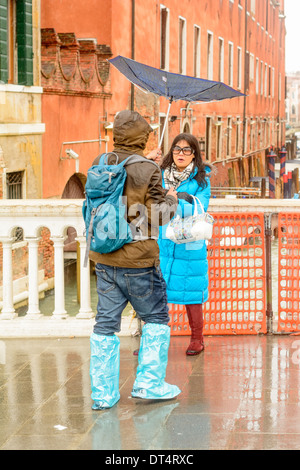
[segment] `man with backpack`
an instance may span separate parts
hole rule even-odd
[[[89,172],[86,187],[87,200],[83,210],[88,232],[88,244],[92,248],[88,255],[96,264],[98,300],[96,322],[90,339],[91,349],[90,369],[93,405],[93,409],[103,409],[112,407],[120,398],[119,387],[120,339],[114,334],[120,331],[122,312],[129,301],[145,324],[142,331],[136,378],[132,390],[132,397],[148,399],[172,399],[180,393],[179,388],[164,381],[168,359],[168,353],[170,338],[169,318],[165,283],[159,265],[158,226],[166,224],[174,216],[177,206],[177,193],[172,189],[167,192],[162,188],[162,180],[160,168],[153,162],[142,156],[152,128],[140,114],[134,111],[124,110],[116,115],[113,128],[114,147],[113,152],[97,158]],[[111,200],[122,183],[123,198],[118,206]],[[122,203],[126,209],[125,219],[128,227],[124,229],[120,224],[124,222]],[[114,236],[109,234],[114,219],[120,228],[114,228]],[[97,183],[101,179],[104,188],[97,192]],[[127,171],[124,177],[119,175],[123,168]],[[107,193],[105,201],[102,196]]]

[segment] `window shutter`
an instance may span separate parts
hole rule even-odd
[[[18,84],[25,85],[33,85],[33,49],[32,26],[32,0],[17,0],[16,5],[16,16],[17,20],[16,29],[18,56]]]
[[[7,83],[8,79],[8,15],[7,0],[0,0],[0,81]]]

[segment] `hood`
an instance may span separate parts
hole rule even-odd
[[[152,132],[152,128],[144,118],[136,111],[125,110],[118,113],[115,118],[113,126],[113,132],[114,148],[117,150],[123,150],[130,151],[142,155],[147,143],[150,132]]]

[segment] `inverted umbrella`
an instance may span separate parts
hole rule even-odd
[[[169,99],[169,104],[164,126],[159,145],[161,145],[172,102],[174,101],[183,100],[191,102],[206,102],[217,101],[246,95],[220,82],[198,78],[164,71],[119,55],[108,61],[114,66],[131,82],[144,90]]]

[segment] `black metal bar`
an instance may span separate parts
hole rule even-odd
[[[273,319],[272,296],[272,260],[271,245],[272,237],[271,222],[272,214],[264,215],[265,233],[265,244],[266,278],[266,299],[267,303],[266,307],[267,327],[267,333],[272,334],[273,326]]]

